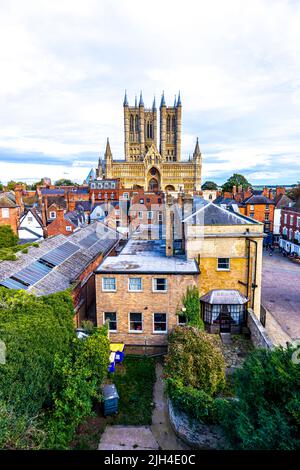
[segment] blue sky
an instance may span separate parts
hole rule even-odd
[[[163,89],[168,103],[172,104],[180,88],[183,107],[183,160],[192,152],[198,135],[203,158],[203,180],[210,179],[222,183],[234,172],[244,173],[252,184],[293,183],[300,179],[300,2],[283,0],[239,0],[181,1],[171,0],[145,2],[141,0],[51,0],[0,0],[0,182],[11,179],[33,181],[47,175],[54,179],[65,177],[81,182],[104,152],[106,139],[109,135],[114,158],[123,158],[123,95],[126,87],[130,103],[134,103],[134,97],[142,88],[145,105],[151,106],[154,94],[158,103]]]

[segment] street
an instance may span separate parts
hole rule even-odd
[[[262,303],[265,307],[272,315],[282,328],[293,340],[300,339],[300,265],[294,262],[277,252],[270,256],[264,251],[263,260],[262,287]]]

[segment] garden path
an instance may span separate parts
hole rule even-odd
[[[123,426],[117,425],[107,426],[101,437],[98,450],[156,450],[160,449],[165,450],[189,450],[188,446],[178,439],[173,430],[170,423],[168,414],[167,401],[163,389],[163,369],[162,365],[159,361],[156,365],[156,379],[153,396],[155,406],[153,412],[151,426]]]

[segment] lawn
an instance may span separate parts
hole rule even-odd
[[[123,363],[118,365],[112,379],[116,386],[120,397],[119,404],[119,413],[114,419],[114,424],[135,425],[151,425],[153,405],[153,388],[155,381],[155,366],[156,362],[154,358],[140,357],[126,357]]]
[[[155,370],[156,360],[152,358],[127,356],[122,364],[117,364],[115,373],[109,375],[108,382],[115,384],[120,397],[119,404],[119,413],[115,416],[104,417],[102,413],[102,406],[98,403],[95,405],[94,414],[85,420],[78,428],[75,439],[70,446],[71,449],[82,450],[97,449],[101,435],[107,425],[150,425],[152,420],[153,402],[153,389],[155,381]]]

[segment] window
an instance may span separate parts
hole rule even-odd
[[[33,217],[32,216],[28,216],[28,222],[31,222],[29,223],[33,222]]]
[[[55,219],[56,217],[56,212],[52,211],[50,213],[50,219]]]
[[[115,214],[116,216],[120,216],[120,210],[115,210]]]
[[[146,202],[149,203],[150,203],[150,198],[146,198]]]
[[[254,205],[250,205],[250,210],[253,211],[254,211]]]
[[[154,313],[153,318],[153,332],[156,333],[166,333],[167,331],[167,315],[164,313]]]
[[[287,224],[287,214],[284,214],[284,224]]]
[[[148,211],[147,214],[147,218],[149,219],[153,219],[153,211]]]
[[[178,325],[186,325],[187,321],[187,319],[186,315],[182,314],[178,315]]]
[[[266,204],[265,209],[265,210],[269,210],[269,204]]]
[[[66,226],[66,231],[70,232],[71,230],[72,232],[72,227],[70,226]]]
[[[253,218],[254,218],[254,212],[250,212],[250,217]]]
[[[295,226],[300,227],[300,217],[297,217],[297,225]]]
[[[124,194],[123,192],[123,198],[125,199],[129,199],[129,193],[125,192]]]
[[[129,278],[128,283],[128,290],[131,291],[135,292],[143,290],[142,289],[142,279],[140,278]]]
[[[111,200],[115,199],[115,194],[113,193],[110,194],[110,199],[113,199]]]
[[[2,208],[2,217],[5,218],[9,218],[9,209],[7,208]]]
[[[139,200],[140,204],[144,204],[144,199],[142,198]]]
[[[141,211],[138,212],[138,217],[139,219],[143,219],[143,212]]]
[[[159,222],[163,222],[163,214],[164,213],[160,212],[158,214],[158,220]]]
[[[158,292],[166,292],[167,290],[167,279],[165,278],[154,278],[153,281],[153,291]]]
[[[132,332],[142,332],[143,330],[142,313],[131,313],[129,314],[130,322],[129,331]]]
[[[269,213],[265,213],[265,220],[268,221],[269,219]]]
[[[103,278],[102,279],[102,290],[105,291],[116,291],[116,279],[112,277],[105,277]]]
[[[228,258],[218,258],[218,270],[226,270],[226,271],[230,270],[230,259]]]
[[[290,225],[293,225],[294,220],[294,216],[292,215],[290,215]]]
[[[104,323],[108,322],[109,331],[117,331],[117,316],[116,312],[105,312],[104,315]]]

